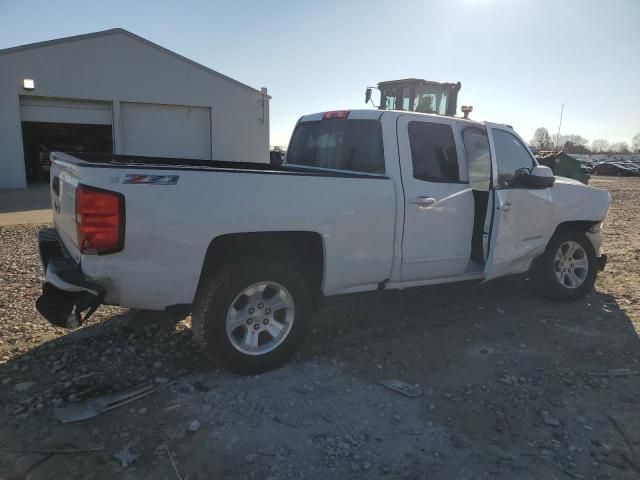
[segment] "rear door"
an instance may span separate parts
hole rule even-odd
[[[462,274],[469,263],[474,210],[472,193],[468,183],[466,163],[461,156],[464,152],[458,130],[452,119],[405,115],[398,118],[397,126],[402,184],[404,190],[405,214],[402,244],[402,281],[415,281],[456,276]]]
[[[493,207],[493,218],[490,232],[489,254],[485,267],[485,281],[509,274],[522,273],[528,269],[532,259],[544,252],[549,222],[553,220],[553,208],[551,188],[542,189],[513,185],[513,179],[517,170],[523,168],[532,169],[537,163],[530,151],[520,137],[510,128],[501,125],[487,124],[492,156],[492,179],[491,192]]]

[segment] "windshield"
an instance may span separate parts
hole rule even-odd
[[[446,109],[448,97],[448,93],[446,89],[438,86],[421,86],[416,88],[416,91],[414,99],[414,108],[416,112],[423,113],[434,113],[442,115],[446,115]]]
[[[295,130],[287,154],[286,163],[311,167],[369,173],[384,174],[384,161],[380,121],[374,120],[348,120],[336,119],[300,123]]]

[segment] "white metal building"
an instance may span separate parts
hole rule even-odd
[[[261,92],[122,29],[104,31],[0,50],[0,188],[21,188],[45,175],[40,165],[46,164],[49,150],[78,151],[220,160],[269,162],[269,98],[264,87]]]

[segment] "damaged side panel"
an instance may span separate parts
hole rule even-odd
[[[596,225],[603,221],[607,213],[611,199],[608,192],[585,186],[576,181],[558,177],[553,187],[539,190],[523,189],[503,189],[494,191],[496,203],[492,231],[491,246],[485,270],[485,281],[505,275],[527,272],[533,260],[542,254],[558,226],[570,222],[588,222]],[[602,242],[601,234],[594,230],[586,232],[599,256]]]

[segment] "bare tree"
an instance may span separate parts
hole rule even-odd
[[[624,154],[629,153],[629,144],[626,142],[617,142],[610,145],[610,149],[612,152]]]
[[[640,132],[633,136],[631,143],[632,147],[632,151],[636,153],[640,153]]]
[[[569,134],[567,135],[561,135],[559,144],[562,145],[566,144],[567,142],[571,142],[572,144],[577,145],[585,146],[589,143],[588,139],[585,138],[580,135],[574,134]]]
[[[562,150],[567,153],[580,154],[589,154],[592,152],[584,145],[586,144],[581,144],[575,143],[569,140],[568,140],[563,143]]]
[[[591,142],[591,149],[593,153],[603,153],[608,151],[609,149],[609,142],[605,139],[596,139]]]
[[[549,150],[551,147],[551,139],[548,131],[545,127],[541,127],[536,129],[534,133],[533,137],[530,143],[537,150]]]

